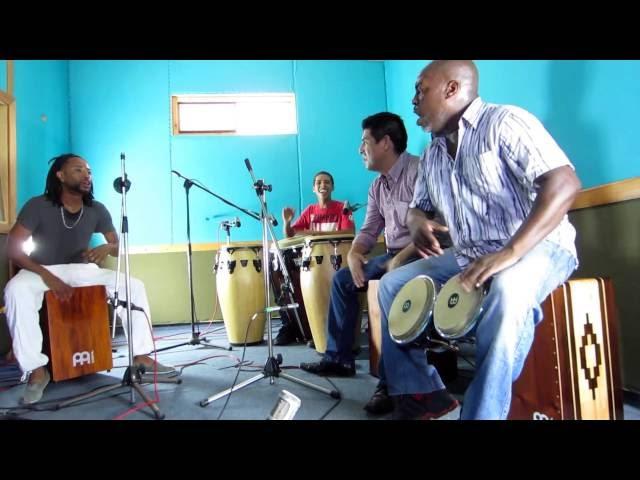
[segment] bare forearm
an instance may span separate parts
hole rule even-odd
[[[566,214],[573,203],[580,189],[580,183],[572,170],[569,174],[567,171],[552,175],[544,181],[529,215],[505,247],[513,252],[517,258],[521,258],[556,228]]]
[[[41,276],[49,274],[50,272],[40,264],[36,262],[23,252],[21,250],[16,252],[14,247],[13,251],[9,251],[9,257],[12,262],[18,266],[22,268],[33,272]]]
[[[357,253],[362,255],[366,255],[369,251],[370,249],[366,246],[360,243],[354,242],[351,247],[349,253]]]
[[[108,244],[111,248],[110,252],[109,250],[109,255],[113,257],[117,257],[119,252],[119,243],[117,242],[113,243],[108,243],[107,246]]]
[[[418,256],[418,252],[413,242],[411,242],[397,254],[394,258],[394,262],[398,264],[398,265],[402,265],[406,263],[411,257]]]
[[[290,222],[285,222],[283,226],[283,232],[285,237],[291,237],[295,235],[296,234],[295,230],[291,227]]]

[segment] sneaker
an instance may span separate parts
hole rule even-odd
[[[27,383],[22,397],[19,404],[26,405],[32,404],[38,402],[42,398],[44,390],[49,383],[51,378],[49,372],[45,367],[45,375],[44,379],[39,382]]]
[[[392,419],[397,420],[426,420],[438,418],[450,412],[459,406],[459,402],[445,389],[441,389],[427,394],[416,394],[393,396],[395,407]]]
[[[392,398],[388,395],[388,391],[386,385],[378,385],[373,395],[367,404],[363,408],[368,412],[375,415],[382,415],[390,413],[394,410],[394,404]]]
[[[322,360],[320,362],[306,363],[301,363],[300,367],[302,370],[322,376],[333,376],[350,377],[355,375],[355,366]]]
[[[290,345],[288,344],[296,343],[297,339],[297,335],[295,329],[287,324],[284,324],[280,329],[276,337],[273,342],[274,345],[281,346]]]

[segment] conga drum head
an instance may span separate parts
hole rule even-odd
[[[437,332],[445,339],[457,339],[462,337],[472,330],[475,325],[478,315],[481,311],[485,292],[485,288],[475,289],[470,292],[466,292],[461,286],[458,274],[450,279],[442,288],[437,298],[434,310],[434,325]]]
[[[305,236],[292,236],[294,237],[283,238],[285,239],[278,240],[278,244],[279,248],[283,250],[290,248],[302,247],[305,242]]]
[[[436,286],[431,278],[423,274],[407,282],[396,295],[392,304],[389,315],[389,332],[392,339],[399,344],[406,344],[414,342],[424,333],[432,318],[433,307],[436,299]]]

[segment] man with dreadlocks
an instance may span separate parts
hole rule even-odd
[[[22,371],[30,377],[20,402],[27,405],[39,401],[51,377],[46,368],[48,357],[41,352],[43,337],[39,324],[39,312],[45,291],[51,290],[61,301],[67,301],[72,294],[72,287],[105,285],[111,296],[114,292],[116,275],[114,271],[97,267],[107,255],[118,256],[118,237],[106,206],[93,199],[92,175],[88,163],[78,155],[69,153],[55,157],[48,173],[44,195],[31,198],[21,210],[15,224],[9,233],[7,249],[9,259],[22,268],[17,275],[10,280],[5,289],[6,316],[13,343],[13,351]],[[159,374],[175,374],[175,369],[159,364],[146,355],[154,349],[150,324],[142,311],[132,311],[132,349],[136,366],[144,366],[147,372],[155,370]],[[131,303],[143,309],[149,316],[149,306],[144,286],[140,280],[131,277]],[[93,249],[88,248],[92,233],[101,233],[108,242]],[[35,247],[30,256],[23,252],[23,244],[31,235]],[[124,279],[121,279],[120,297],[126,298]]]

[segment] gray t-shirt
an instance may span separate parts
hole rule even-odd
[[[76,263],[86,263],[82,256],[82,252],[88,248],[92,233],[100,233],[104,234],[115,231],[110,214],[103,204],[94,200],[91,206],[84,205],[82,211],[73,214],[54,204],[43,195],[31,199],[25,204],[18,215],[17,222],[27,229],[31,231],[35,248],[30,257],[41,265],[50,265]]]

